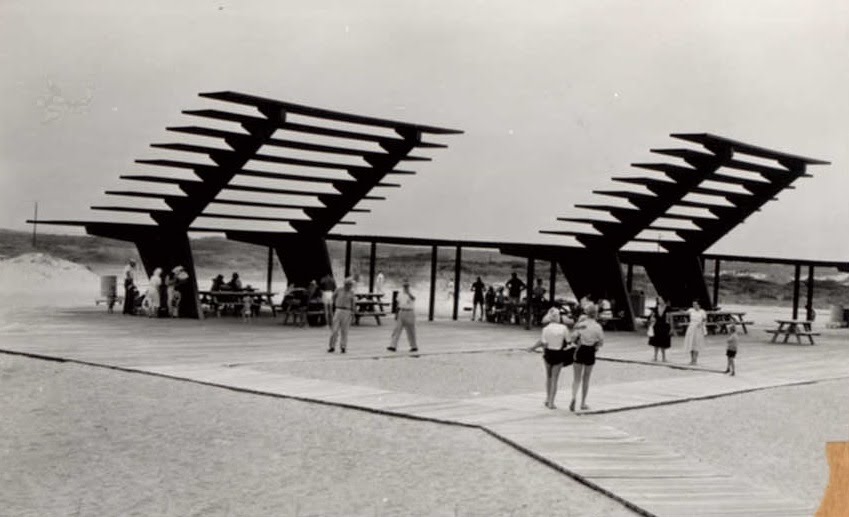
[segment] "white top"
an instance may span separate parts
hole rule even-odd
[[[411,310],[415,308],[415,302],[406,292],[402,291],[398,294],[397,302],[397,306],[399,310],[403,309],[407,309]]]
[[[590,346],[595,345],[598,347],[602,347],[604,340],[604,333],[600,324],[594,319],[587,317],[576,324],[575,329],[578,335],[577,338],[577,343],[583,346]]]
[[[689,325],[699,325],[705,323],[707,319],[707,313],[702,309],[688,308],[689,318]]]
[[[541,340],[545,345],[547,349],[559,350],[563,348],[564,342],[569,336],[569,330],[563,323],[551,322],[542,329],[542,335]]]

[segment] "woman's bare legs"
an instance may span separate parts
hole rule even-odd
[[[582,398],[581,409],[585,410],[589,408],[586,404],[586,400],[589,389],[590,379],[593,365],[585,365],[583,369],[582,382],[583,385],[582,390]]]
[[[585,365],[577,363],[573,363],[573,374],[572,393],[572,397],[570,405],[570,410],[574,412],[577,397],[577,393],[582,379]]]
[[[544,361],[544,364],[546,372],[546,396],[545,407],[550,408],[552,400],[551,389],[552,367],[549,363]]]
[[[556,409],[555,399],[557,392],[559,375],[562,368],[562,364],[556,364],[551,366],[549,382],[550,386],[549,403],[549,409]]]

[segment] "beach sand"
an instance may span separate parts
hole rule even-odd
[[[58,363],[0,354],[0,380],[4,392],[0,402],[0,514],[32,517],[50,515],[96,516],[113,515],[140,516],[397,516],[420,515],[453,516],[517,515],[620,516],[636,515],[624,507],[520,453],[478,430],[381,416],[358,411],[242,393],[166,379],[68,363]]]

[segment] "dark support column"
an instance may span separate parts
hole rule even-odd
[[[626,291],[630,294],[633,290],[633,264],[627,264],[626,287]]]
[[[435,298],[437,263],[437,254],[438,248],[434,244],[431,251],[431,265],[429,293],[429,305],[428,320],[432,322],[434,318]]]
[[[181,300],[179,308],[180,317],[202,319],[203,317],[198,294],[198,282],[192,256],[190,244],[187,233],[183,232],[170,232],[160,229],[144,237],[139,237],[135,242],[138,252],[149,278],[155,268],[160,267],[165,275],[178,265],[182,266],[189,275],[189,282],[181,288]]]
[[[328,274],[332,274],[331,262],[326,242],[321,236],[311,235],[292,234],[279,236],[273,244],[286,277],[288,285],[306,288],[313,279],[317,281]]]
[[[793,298],[792,319],[798,319],[799,297],[801,268],[800,264],[795,265],[794,283],[793,294]]]
[[[458,317],[459,296],[460,288],[460,283],[461,261],[462,249],[460,245],[456,247],[455,261],[454,282],[453,305],[452,319],[457,321]]]
[[[569,283],[575,296],[580,299],[584,296],[589,295],[596,301],[603,297],[615,302],[615,309],[616,313],[624,312],[624,319],[619,329],[626,330],[634,330],[634,314],[630,299],[625,289],[625,280],[622,274],[622,266],[618,256],[615,252],[603,251],[596,252],[587,250],[587,251],[564,253],[559,261],[560,267]]]
[[[718,259],[714,259],[714,267],[713,290],[713,304],[715,308],[719,306],[719,299],[720,273],[720,269],[721,261]]]
[[[344,277],[349,277],[351,273],[351,260],[352,244],[351,240],[347,240],[345,246],[345,258],[344,273]]]
[[[273,247],[268,247],[267,262],[267,274],[266,291],[270,292],[272,287],[273,264],[273,260],[274,252]]]
[[[553,259],[550,263],[549,293],[549,300],[553,303],[555,299],[555,293],[557,273],[557,264]]]
[[[376,251],[376,242],[371,242],[370,248],[369,271],[369,292],[374,292],[375,273]]]
[[[526,312],[527,316],[526,325],[526,329],[530,331],[531,325],[531,316],[532,304],[531,295],[534,285],[535,265],[535,261],[533,257],[529,257],[527,264],[526,300]]]
[[[807,292],[806,315],[807,320],[812,320],[814,315],[813,312],[814,279],[814,266],[810,264],[808,269]]]

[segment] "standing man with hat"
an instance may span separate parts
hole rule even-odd
[[[418,352],[415,335],[415,297],[410,290],[410,283],[408,279],[404,279],[402,284],[403,288],[397,299],[398,305],[398,311],[396,314],[396,325],[392,332],[390,346],[386,349],[395,353],[402,329],[406,330],[411,352]]]
[[[349,277],[345,279],[343,286],[335,291],[332,301],[335,308],[332,318],[332,331],[329,343],[328,353],[334,353],[337,338],[341,333],[340,348],[340,353],[346,353],[348,331],[350,327],[355,305],[355,295],[353,290],[354,282],[353,278]]]

